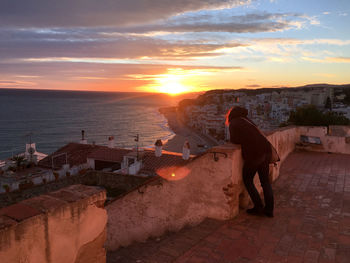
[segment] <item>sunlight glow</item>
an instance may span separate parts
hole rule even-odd
[[[218,87],[224,87],[224,81],[229,77],[236,72],[247,72],[247,69],[240,67],[209,67],[187,68],[176,67],[167,69],[166,73],[160,74],[131,74],[127,75],[130,79],[137,80],[141,79],[150,82],[145,85],[139,87],[139,91],[143,91],[159,93],[165,93],[171,95],[176,95],[184,93],[204,91],[209,89],[214,86]],[[214,78],[215,75],[219,75],[219,78]]]
[[[168,78],[159,80],[159,81],[161,84],[162,85],[158,88],[159,92],[165,93],[169,94],[174,95],[190,91],[190,89],[180,83],[172,77],[170,77]]]
[[[164,179],[168,181],[178,181],[183,179],[189,175],[191,171],[188,167],[184,166],[180,167],[176,166],[172,166],[170,167],[157,169],[156,173]]]
[[[186,78],[186,74],[180,69],[176,69],[174,70],[170,70],[168,74],[159,75],[156,79],[157,84],[155,89],[159,92],[166,93],[172,95],[176,95],[178,94],[192,91],[193,87],[185,85],[183,82],[184,82]]]

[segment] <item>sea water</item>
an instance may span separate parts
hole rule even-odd
[[[81,130],[85,130],[85,137],[89,143],[95,143],[101,145],[108,145],[108,136],[115,136],[115,146],[129,148],[136,146],[135,137],[139,133],[139,146],[149,146],[154,144],[157,139],[167,140],[175,134],[169,129],[166,119],[158,111],[159,107],[175,106],[181,98],[160,94],[138,93],[65,91],[33,90],[0,89],[0,160],[25,151],[25,143],[35,142],[38,151],[48,154],[70,142],[79,142],[81,138]]]

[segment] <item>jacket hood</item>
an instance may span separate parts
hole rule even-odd
[[[236,118],[242,117],[246,117],[248,114],[248,110],[245,108],[237,106],[234,106],[231,110],[229,116],[229,121]]]

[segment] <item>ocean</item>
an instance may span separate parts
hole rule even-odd
[[[147,147],[153,145],[157,139],[166,140],[172,138],[175,134],[169,129],[166,118],[157,111],[161,107],[175,106],[184,97],[178,96],[171,96],[163,94],[107,92],[62,91],[35,90],[0,89],[0,160],[25,151],[25,143],[35,142],[37,151],[49,154],[70,142],[79,142],[81,138],[81,130],[85,130],[85,137],[89,143],[95,143],[101,145],[107,145],[109,136],[114,136],[116,147],[132,148],[136,145],[134,136],[139,135],[139,146]]]

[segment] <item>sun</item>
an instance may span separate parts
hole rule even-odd
[[[148,84],[144,86],[140,88],[149,92],[161,93],[165,93],[169,95],[175,96],[184,93],[195,92],[196,88],[191,79],[192,75],[188,70],[184,70],[181,68],[169,68],[166,73],[162,74],[152,75],[147,75],[148,79],[152,80],[152,83]]]
[[[175,95],[191,91],[191,87],[185,85],[181,83],[183,78],[183,76],[166,74],[168,75],[164,75],[157,80],[158,83],[157,87],[158,91],[162,93],[166,93],[171,95]]]
[[[169,82],[171,83],[167,83],[159,87],[159,91],[163,93],[166,93],[172,95],[176,95],[181,93],[188,92],[189,90],[188,88],[179,83],[171,82],[173,83]]]

